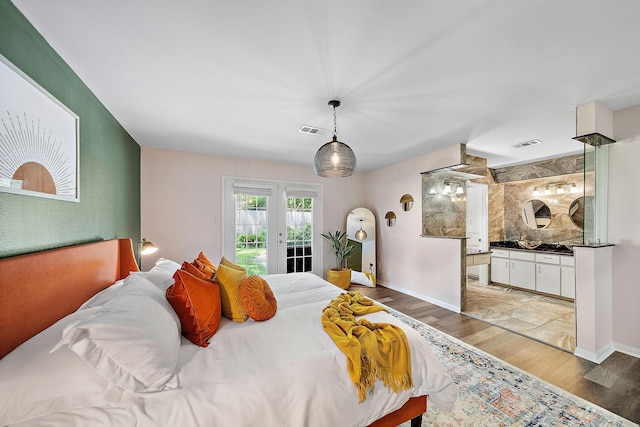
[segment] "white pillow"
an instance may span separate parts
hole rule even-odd
[[[59,341],[63,329],[72,322],[87,318],[96,313],[100,309],[94,308],[73,313],[59,321],[16,348],[0,361],[0,422],[2,426],[32,419],[56,412],[65,412],[80,408],[94,406],[104,406],[119,400],[124,391],[106,380],[68,348],[64,347],[52,354],[48,351]]]
[[[365,274],[365,273],[353,270],[351,272],[351,282],[354,283],[369,287],[373,287],[375,286],[370,277]]]
[[[126,278],[122,288],[115,297],[92,316],[73,322],[64,329],[62,339],[51,351],[55,351],[66,346],[87,362],[104,378],[124,389],[139,394],[158,392],[167,389],[178,388],[176,366],[178,361],[180,342],[180,321],[167,300],[163,291],[143,277],[136,275],[131,275]]]
[[[122,279],[115,282],[115,283],[99,292],[92,297],[79,307],[78,311],[90,308],[99,307],[103,305],[115,297],[121,288],[124,282],[124,279]]]
[[[129,274],[143,277],[164,291],[174,283],[173,276],[176,270],[180,269],[181,265],[174,261],[163,258],[159,258],[152,269],[147,272],[133,272]]]

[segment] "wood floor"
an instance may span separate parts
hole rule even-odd
[[[572,354],[465,315],[456,313],[394,290],[380,286],[373,288],[354,286],[350,290],[356,290],[378,301],[476,347],[567,391],[636,423],[640,423],[640,359],[617,352],[599,365],[577,357]]]

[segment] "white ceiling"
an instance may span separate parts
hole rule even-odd
[[[597,100],[612,111],[640,104],[640,2],[635,0],[249,0],[224,1],[124,0],[95,1],[77,0],[13,0],[15,4],[141,146],[146,146],[308,165],[311,169],[315,151],[332,137],[333,113],[327,102],[333,98],[343,101],[337,111],[338,137],[356,152],[359,171],[368,171],[457,143],[467,143],[467,152],[485,157],[492,168],[582,151],[583,145],[570,139],[575,135],[575,107]],[[298,133],[303,124],[329,130],[322,136]],[[537,138],[544,143],[517,150],[511,145]]]

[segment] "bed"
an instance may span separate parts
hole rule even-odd
[[[270,321],[237,323],[223,318],[208,347],[198,347],[175,331],[170,314],[145,310],[146,305],[161,306],[164,298],[142,296],[139,290],[167,286],[178,263],[163,259],[150,272],[138,272],[130,239],[113,239],[0,259],[0,426],[111,425],[276,426],[395,426],[411,419],[411,426],[419,426],[428,400],[447,412],[456,398],[455,386],[424,341],[415,331],[387,313],[374,313],[366,316],[370,321],[393,323],[403,328],[410,342],[414,385],[411,389],[395,393],[380,385],[361,404],[346,371],[346,358],[322,329],[319,316],[323,306],[344,291],[309,273],[264,276],[278,301],[278,311]],[[118,307],[116,300],[134,307],[125,316],[141,316],[135,321],[142,326],[131,335],[139,341],[116,340],[116,351],[124,351],[130,365],[120,365],[115,373],[110,359],[87,348],[84,360],[64,345],[62,337],[105,311],[105,307]]]

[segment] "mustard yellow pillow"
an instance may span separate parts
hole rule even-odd
[[[240,270],[245,271],[245,269],[241,266],[234,263],[230,261],[225,257],[223,256],[220,261],[219,265],[224,265],[235,270]]]
[[[214,277],[214,281],[220,285],[220,294],[222,310],[222,314],[233,321],[238,322],[243,322],[247,319],[248,315],[242,303],[240,296],[240,285],[247,276],[245,269],[238,270],[227,266],[221,262]]]

